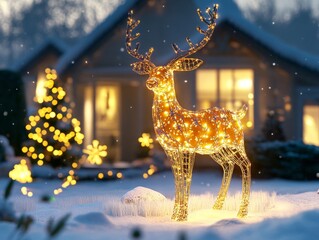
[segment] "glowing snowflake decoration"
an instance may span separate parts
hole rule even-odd
[[[151,149],[153,148],[153,144],[152,143],[154,142],[152,138],[151,139],[150,134],[146,133],[143,133],[141,137],[138,138],[139,143],[140,142],[142,147],[149,147]]]
[[[15,164],[13,170],[12,169],[9,173],[9,177],[13,180],[17,181],[21,183],[31,183],[33,179],[32,180],[31,172],[29,169],[29,168],[26,163],[26,160],[22,159],[19,164]]]
[[[88,154],[87,160],[92,164],[101,165],[102,163],[102,157],[106,157],[107,155],[107,150],[106,152],[107,146],[105,145],[99,145],[99,141],[97,140],[93,140],[92,145],[88,145],[86,149],[83,150],[83,153]]]

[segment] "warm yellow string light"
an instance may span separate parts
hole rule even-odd
[[[42,105],[38,110],[36,115],[31,115],[29,118],[29,122],[25,127],[28,132],[28,138],[34,141],[38,146],[38,150],[33,146],[28,147],[24,146],[21,151],[26,154],[31,160],[41,166],[46,162],[52,161],[50,156],[58,158],[60,157],[71,147],[71,143],[73,140],[78,144],[82,144],[84,136],[81,132],[80,121],[72,117],[72,109],[68,109],[66,106],[58,105],[58,101],[65,100],[67,103],[66,93],[62,87],[57,87],[55,83],[57,76],[56,70],[47,68],[45,70],[46,78],[43,83],[43,86],[45,90],[45,94],[42,94],[36,98],[37,102]],[[61,121],[61,123],[70,124],[70,131],[66,132],[62,129],[64,128],[63,124],[58,128],[59,125],[54,123],[57,121]]]
[[[154,49],[152,48],[144,55],[138,53],[139,42],[133,50],[132,45],[132,41],[139,37],[139,33],[132,35],[133,30],[141,21],[135,21],[132,17],[133,11],[129,13],[126,41],[126,46],[130,55],[138,59],[140,61],[132,64],[133,70],[142,75],[149,75],[146,84],[147,88],[154,92],[154,98],[152,110],[153,122],[156,135],[158,141],[163,148],[170,159],[175,180],[175,204],[172,219],[179,221],[183,221],[187,219],[188,211],[188,200],[190,192],[190,186],[192,178],[192,171],[196,153],[201,154],[210,155],[216,162],[222,166],[224,173],[221,189],[220,189],[214,209],[221,209],[225,200],[235,163],[241,168],[243,177],[242,193],[242,200],[238,214],[238,217],[243,217],[247,215],[250,191],[250,163],[246,155],[244,148],[244,136],[241,120],[245,115],[247,109],[245,106],[240,110],[236,112],[218,108],[214,108],[197,111],[190,111],[181,107],[176,98],[174,86],[173,71],[191,71],[196,69],[203,63],[202,59],[186,58],[201,49],[207,44],[211,37],[216,24],[218,4],[216,4],[212,10],[208,7],[206,11],[208,18],[204,17],[200,10],[197,11],[201,21],[208,25],[206,30],[197,27],[198,32],[204,35],[203,39],[197,44],[192,43],[190,39],[186,38],[187,42],[190,47],[188,50],[182,50],[175,44],[172,45],[177,56],[166,65],[157,67],[150,61],[150,57]],[[150,174],[144,173],[142,177],[147,178]]]

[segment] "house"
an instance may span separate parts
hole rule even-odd
[[[127,13],[130,9],[134,9],[134,17],[142,21],[135,31],[140,33],[141,52],[146,51],[153,46],[155,50],[151,60],[157,65],[165,64],[175,56],[170,45],[175,42],[183,49],[188,48],[184,37],[189,36],[195,43],[202,36],[194,29],[201,24],[196,13],[198,7],[204,10],[211,2],[190,0],[186,2],[181,0],[168,1],[156,0],[127,0],[112,14],[85,38],[81,39],[79,43],[56,59],[55,65],[61,79],[71,88],[75,105],[75,114],[82,124],[86,144],[92,143],[93,138],[108,146],[110,161],[131,161],[135,156],[138,143],[137,138],[144,132],[153,133],[151,110],[153,93],[145,87],[146,76],[140,76],[132,71],[130,64],[136,61],[125,51],[125,38]],[[245,104],[249,107],[244,122],[246,136],[258,136],[269,112],[277,112],[287,139],[302,140],[307,143],[319,145],[319,58],[305,53],[284,43],[275,37],[263,31],[245,19],[235,3],[231,0],[220,1],[219,19],[213,37],[205,47],[194,55],[205,62],[201,68],[191,72],[175,72],[175,82],[178,101],[184,107],[192,110],[217,106],[235,110]],[[42,72],[44,67],[35,62],[21,69],[24,74],[32,68],[35,74]]]

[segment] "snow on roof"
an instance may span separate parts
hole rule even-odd
[[[217,22],[217,25],[223,21],[228,21],[242,31],[246,33],[254,39],[265,46],[272,50],[276,53],[283,57],[292,61],[302,66],[304,66],[316,71],[319,71],[319,57],[305,52],[295,47],[288,44],[277,37],[263,30],[243,17],[243,15],[237,4],[232,0],[219,0],[215,2],[220,4],[219,13],[219,18]],[[207,6],[204,1],[197,0],[196,3],[201,9],[205,9]]]
[[[35,49],[31,50],[29,54],[28,54],[20,61],[15,63],[11,68],[12,70],[20,72],[18,71],[20,71],[29,63],[41,54],[46,49],[50,47],[54,47],[56,49],[62,53],[60,54],[67,52],[68,47],[62,40],[55,38],[47,38],[46,40],[37,46],[36,47]]]
[[[82,40],[79,41],[77,45],[76,45],[68,52],[63,56],[57,64],[56,67],[57,72],[62,73],[72,62],[77,60],[78,57],[98,39],[104,34],[108,31],[120,20],[127,17],[128,11],[135,5],[138,0],[125,0],[122,4],[118,6],[116,10],[111,14],[99,25],[89,34]]]
[[[228,21],[242,31],[249,35],[258,42],[272,50],[279,55],[296,63],[302,66],[304,66],[316,71],[319,71],[319,57],[305,52],[284,42],[273,35],[262,30],[252,23],[243,17],[243,15],[236,3],[232,0],[218,0],[214,3],[220,4],[219,14],[219,18],[217,22],[217,25],[223,21]],[[111,30],[119,20],[127,16],[127,12],[135,5],[138,0],[126,0],[90,34],[86,38],[81,41],[61,58],[56,67],[57,71],[61,73],[86,50],[98,39],[106,32]],[[200,9],[206,9],[206,7],[211,5],[211,1],[205,0],[193,0]],[[160,59],[161,63],[165,58],[169,59],[171,54],[168,54]],[[201,37],[197,32],[192,38],[195,40]],[[180,45],[183,46],[184,43]]]

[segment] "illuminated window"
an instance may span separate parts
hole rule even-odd
[[[318,145],[319,147],[319,106],[309,105],[304,107],[303,124],[303,141],[307,144],[311,144]]]
[[[85,134],[84,142],[84,146],[86,146],[90,144],[93,140],[94,136],[93,135],[93,119],[94,121],[93,114],[94,116],[93,107],[93,87],[91,86],[86,86],[84,90],[84,115],[84,136]]]
[[[46,91],[45,84],[46,79],[44,74],[39,74],[37,81],[36,90],[35,95],[37,100],[35,101],[41,101],[39,102],[43,101],[43,98],[47,95]]]
[[[222,107],[231,110],[239,110],[244,103],[248,106],[248,112],[244,120],[245,125],[249,128],[252,128],[254,123],[254,106],[253,83],[254,74],[252,69],[221,69],[217,70],[198,70],[196,73],[196,86],[198,105],[198,109],[204,109],[212,107]]]

